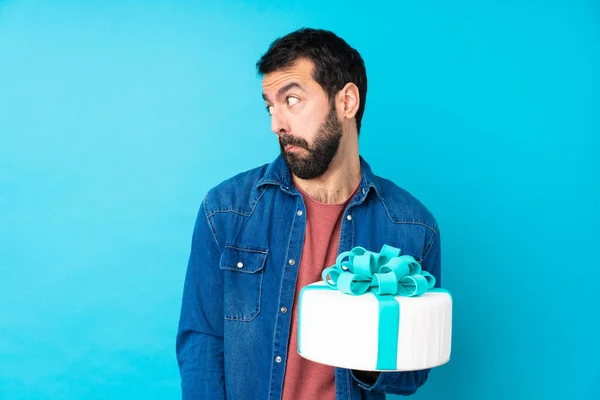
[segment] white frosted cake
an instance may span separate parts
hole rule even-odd
[[[404,371],[419,370],[439,366],[449,361],[451,350],[452,320],[452,297],[446,290],[429,287],[423,294],[409,295],[380,294],[376,285],[368,283],[369,289],[360,294],[348,293],[351,289],[338,289],[335,284],[347,280],[338,276],[350,273],[353,286],[364,277],[348,263],[338,262],[338,267],[343,264],[345,268],[328,268],[323,274],[325,280],[303,287],[299,296],[298,327],[298,353],[306,359],[323,364],[349,369],[371,371]],[[378,270],[384,274],[391,271],[386,265],[399,263],[386,263],[391,259],[389,252],[397,249],[385,245],[382,253],[388,253],[372,270]],[[420,266],[413,260],[410,275],[421,275]],[[371,264],[378,261],[378,253],[370,253]],[[386,286],[380,273],[375,282],[381,277],[381,287]],[[403,278],[410,285],[411,279]],[[430,279],[432,275],[422,272]]]

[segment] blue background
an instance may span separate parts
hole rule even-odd
[[[598,159],[600,124],[600,4],[596,1],[406,1],[393,3],[332,1],[245,2],[73,1],[0,1],[0,399],[177,399],[180,392],[174,345],[181,293],[195,215],[205,191],[233,174],[271,161],[279,150],[260,96],[261,88],[253,65],[274,38],[304,25],[332,29],[363,54],[369,77],[369,90],[360,148],[376,173],[392,179],[426,204],[438,219],[442,233],[444,285],[455,298],[452,361],[434,370],[414,399],[600,399],[598,327],[600,166]]]

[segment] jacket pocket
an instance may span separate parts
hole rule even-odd
[[[224,275],[224,318],[229,320],[242,321],[252,321],[260,311],[262,286],[264,269],[268,252],[266,249],[249,248],[227,245],[221,256],[220,263],[220,268]]]

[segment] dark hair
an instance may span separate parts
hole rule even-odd
[[[261,76],[292,65],[297,60],[304,57],[309,59],[313,62],[315,67],[313,77],[325,91],[331,102],[334,97],[347,83],[352,82],[358,87],[360,102],[356,117],[357,132],[360,133],[361,123],[366,101],[367,85],[366,69],[362,58],[359,53],[331,31],[311,28],[302,28],[277,39],[271,44],[268,50],[260,59],[256,65],[258,72]]]

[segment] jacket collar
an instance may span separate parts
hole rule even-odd
[[[268,167],[264,175],[256,185],[257,188],[266,185],[275,185],[280,186],[284,191],[292,192],[293,184],[290,170],[281,154],[268,166]],[[370,165],[366,162],[362,156],[359,155],[361,167],[361,181],[358,194],[360,203],[367,194],[372,187],[381,199],[382,195],[379,181],[372,171]]]

